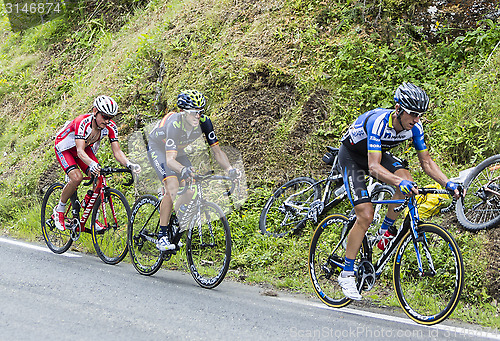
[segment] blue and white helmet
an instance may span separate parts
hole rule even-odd
[[[114,116],[117,114],[118,110],[118,106],[116,102],[111,97],[104,95],[99,95],[94,101],[93,106],[100,112],[106,115],[110,116]]]

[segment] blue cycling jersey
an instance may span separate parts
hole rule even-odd
[[[377,108],[361,115],[349,128],[346,134],[342,137],[341,142],[345,145],[347,149],[358,154],[367,155],[368,152],[380,152],[388,150],[396,146],[409,139],[413,139],[414,148],[418,151],[423,151],[427,149],[424,140],[424,134],[422,125],[420,121],[413,126],[411,130],[404,130],[398,133],[395,131],[392,119],[392,109],[387,109]]]

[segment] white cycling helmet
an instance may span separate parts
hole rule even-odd
[[[100,112],[106,115],[110,116],[114,116],[117,114],[118,110],[118,106],[116,102],[111,97],[104,95],[99,95],[94,101],[93,106]]]

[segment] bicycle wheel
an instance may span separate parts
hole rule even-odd
[[[268,235],[276,237],[282,237],[289,233],[302,228],[307,220],[307,214],[311,203],[315,200],[320,199],[321,195],[320,188],[311,186],[317,181],[308,177],[299,177],[289,181],[276,190],[266,203],[261,213],[259,221],[259,227],[262,233]]]
[[[163,262],[163,258],[160,251],[156,246],[155,242],[158,237],[160,216],[158,199],[152,195],[142,195],[135,203],[133,207],[130,222],[128,229],[128,244],[132,263],[135,269],[142,275],[153,275],[160,269]]]
[[[318,224],[310,244],[308,261],[310,278],[312,282],[313,288],[320,300],[327,305],[333,307],[338,308],[343,307],[351,303],[351,299],[347,298],[343,293],[337,279],[340,273],[343,269],[345,253],[345,248],[343,228],[349,224],[349,220],[345,215],[339,214],[328,215],[323,221]]]
[[[457,218],[465,229],[473,231],[481,230],[491,228],[500,225],[500,155],[495,155],[485,160],[476,167],[473,170],[466,178],[464,185],[467,191],[466,195],[457,202],[456,209]]]
[[[448,317],[457,306],[464,282],[464,271],[462,255],[453,237],[443,228],[435,224],[425,223],[418,226],[419,237],[414,245],[410,230],[398,246],[394,263],[393,272],[394,286],[400,305],[408,316],[417,323],[429,325],[439,323]],[[421,258],[423,268],[423,272],[419,271],[416,249]]]
[[[98,196],[93,209],[91,222],[92,240],[97,254],[101,260],[107,264],[113,265],[118,263],[123,260],[126,255],[128,249],[127,244],[127,229],[131,214],[128,202],[124,195],[120,191],[113,189],[108,189],[104,195],[104,201],[102,201],[101,195]]]
[[[41,227],[45,241],[50,250],[58,254],[66,252],[72,244],[71,233],[69,229],[61,231],[55,227],[53,212],[53,208],[59,203],[64,185],[62,183],[56,182],[50,186],[44,196],[41,207]],[[68,204],[66,212],[66,216],[67,218],[70,211],[71,213],[71,204]]]
[[[199,212],[193,215],[188,225],[189,227],[186,244],[186,253],[188,265],[192,275],[195,280],[201,287],[209,289],[213,288],[220,284],[224,278],[228,270],[231,257],[231,236],[228,222],[222,210],[214,203],[205,202],[201,206]]]

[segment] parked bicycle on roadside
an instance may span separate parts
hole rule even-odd
[[[297,177],[287,182],[275,190],[264,206],[259,219],[259,227],[262,234],[277,237],[281,237],[302,229],[308,220],[315,223],[327,212],[342,202],[347,197],[339,164],[338,163],[338,155],[339,149],[334,147],[328,146],[327,151],[322,160],[331,167],[326,177],[317,181],[310,177]],[[391,187],[374,181],[373,177],[367,177],[367,188],[370,193],[376,189],[381,188],[385,189],[377,192],[382,196],[385,191],[391,198],[395,190]],[[375,209],[378,211],[380,207],[378,204]]]
[[[44,196],[41,208],[41,227],[45,241],[50,250],[58,254],[64,253],[71,247],[72,243],[80,238],[82,232],[91,234],[94,247],[98,256],[107,264],[118,264],[127,254],[127,228],[130,216],[130,208],[126,197],[119,191],[108,186],[106,182],[106,176],[116,173],[132,173],[130,169],[121,169],[106,167],[101,169],[99,177],[83,178],[90,181],[84,183],[84,187],[95,183],[95,190],[88,190],[83,200],[79,200],[77,190],[71,196],[65,212],[65,230],[61,230],[56,227],[53,211],[58,204],[64,184],[60,182],[56,182],[49,187]],[[92,212],[90,228],[84,227]],[[132,185],[134,180],[132,176],[125,186]],[[80,212],[83,207],[83,212],[80,217]]]
[[[457,202],[456,211],[457,218],[462,225],[466,230],[473,231],[483,230],[500,226],[500,154],[489,157],[470,171],[464,182],[464,187],[466,191],[466,195]]]

